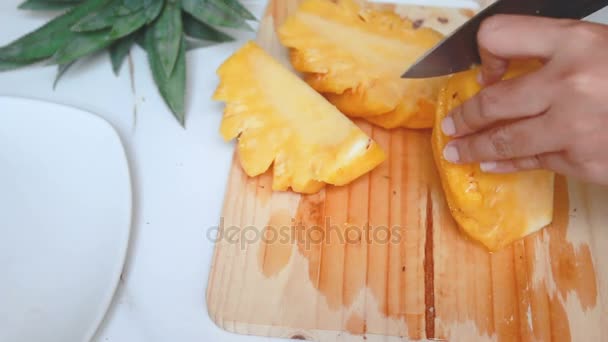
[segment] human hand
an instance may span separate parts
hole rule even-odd
[[[487,19],[481,26],[478,37],[482,62],[480,81],[484,87],[478,94],[451,112],[441,124],[444,134],[455,138],[445,147],[444,156],[448,161],[456,163],[479,163],[483,172],[502,173],[536,169],[545,169],[591,182],[608,185],[608,26],[572,20],[501,15]],[[501,81],[507,69],[509,59],[532,58],[543,61],[543,66],[536,71],[517,78]]]

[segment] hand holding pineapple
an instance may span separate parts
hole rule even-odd
[[[466,233],[493,252],[548,225],[553,219],[554,172],[544,170],[498,175],[481,172],[479,163],[453,164],[442,158],[442,151],[453,139],[442,134],[441,123],[448,112],[475,96],[482,88],[476,80],[476,69],[441,78],[410,81],[399,78],[405,61],[413,62],[441,39],[437,32],[419,27],[390,11],[379,11],[361,7],[355,0],[305,0],[278,30],[280,41],[289,51],[289,62],[298,73],[292,72],[254,42],[249,42],[222,64],[218,71],[220,83],[214,95],[215,99],[226,103],[220,131],[225,140],[237,140],[238,159],[245,173],[252,178],[271,169],[273,179],[272,190],[307,194],[317,192],[327,185],[344,186],[389,160],[390,156],[351,119],[362,118],[384,129],[430,129],[433,155],[452,216]],[[510,64],[507,78],[528,74],[538,68],[539,63],[527,62]]]
[[[441,124],[444,133],[454,138],[443,151],[444,157],[452,162],[463,164],[481,162],[481,168],[488,173],[509,173],[522,170],[545,169],[594,183],[608,184],[608,133],[608,98],[606,91],[608,84],[608,26],[577,21],[534,18],[515,16],[500,16],[486,20],[479,32],[479,42],[483,63],[478,77],[484,88],[478,94],[454,109]],[[508,60],[530,58],[543,61],[537,69],[520,77],[500,81],[507,71]]]

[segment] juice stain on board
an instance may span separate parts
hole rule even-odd
[[[589,247],[583,243],[576,249],[566,238],[569,221],[569,203],[567,182],[557,176],[555,190],[555,218],[550,226],[495,253],[491,254],[461,233],[450,215],[441,193],[436,175],[426,176],[426,181],[418,189],[407,181],[412,172],[420,174],[428,171],[423,168],[415,170],[404,164],[400,175],[395,175],[396,166],[387,164],[345,187],[328,187],[317,194],[302,196],[295,218],[283,211],[273,214],[268,226],[291,230],[292,242],[297,243],[297,251],[308,260],[309,279],[332,310],[348,311],[364,290],[370,290],[364,309],[348,314],[341,328],[353,334],[384,333],[382,324],[368,316],[373,309],[384,318],[402,320],[407,337],[414,340],[424,338],[459,340],[460,327],[473,322],[478,336],[501,341],[527,341],[549,338],[570,341],[569,321],[563,303],[569,291],[576,293],[584,309],[593,308],[597,303],[597,284]],[[292,252],[292,244],[266,245],[260,249],[260,265],[265,276],[275,275],[286,266]],[[422,138],[403,134],[383,136],[374,131],[374,138],[390,146],[404,143],[424,145]],[[421,197],[427,201],[418,211],[407,210],[391,207],[391,201],[404,202]],[[393,149],[390,160],[406,163],[409,151]],[[382,195],[387,195],[383,209],[374,208]],[[550,254],[538,262],[541,247]],[[407,227],[415,215],[420,224]],[[391,217],[391,212],[401,211],[399,218]],[[398,179],[401,185],[390,185]],[[390,227],[396,221],[402,226]]]

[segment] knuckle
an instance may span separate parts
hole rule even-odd
[[[564,22],[564,23],[567,28],[571,38],[573,42],[578,42],[578,44],[582,44],[586,45],[590,44],[599,43],[605,41],[605,30],[596,25],[579,21],[573,20],[569,20]]]
[[[511,134],[508,128],[503,127],[494,130],[489,133],[489,138],[490,146],[492,150],[498,157],[503,158],[507,158],[512,156],[513,151],[511,141]]]
[[[582,137],[584,136],[590,131],[589,126],[590,126],[588,121],[586,120],[573,120],[570,124],[570,128],[571,136],[576,137]],[[568,147],[574,148],[578,146],[579,140],[577,139],[569,139],[569,142],[570,146]]]
[[[565,153],[565,158],[567,162],[576,172],[579,177],[588,180],[597,179],[605,174],[605,167],[602,167],[600,162],[595,159],[585,155],[585,147],[581,146],[575,146],[577,147],[568,149]]]
[[[470,162],[474,161],[479,153],[475,143],[472,139],[464,139],[459,143],[458,147],[460,158],[463,162]]]
[[[546,167],[546,162],[543,157],[539,155],[535,155],[530,158],[530,169],[537,169],[541,168]]]
[[[479,95],[479,116],[483,118],[486,118],[491,109],[498,103],[498,97],[490,91],[482,91]]]
[[[458,122],[461,129],[460,128],[461,131],[472,132],[476,130],[477,125],[475,124],[475,120],[472,119],[472,115],[470,111],[460,111],[457,116],[455,116],[456,121]]]
[[[482,22],[478,31],[477,38],[480,45],[485,46],[491,45],[495,41],[494,36],[500,33],[505,24],[506,16],[498,14],[499,15],[494,15],[486,19]]]
[[[596,179],[605,173],[602,167],[595,161],[585,161],[580,164],[580,170],[584,178],[589,179]]]
[[[543,155],[538,155],[534,156],[535,161],[536,160],[538,167],[538,168],[543,169],[551,169],[552,165],[552,162],[549,155],[547,154],[541,154]]]
[[[566,77],[566,83],[567,81],[569,91],[577,94],[586,93],[591,89],[593,89],[594,84],[598,84],[595,80],[595,75],[585,72],[570,72]]]
[[[540,167],[540,161],[538,157],[536,156],[531,156],[533,157],[517,159],[515,163],[518,169],[525,170],[529,170],[536,169]]]
[[[478,110],[480,110],[478,114],[481,119],[486,120],[491,118],[491,113],[493,108],[497,106],[500,100],[500,96],[496,93],[491,91],[486,90],[479,93],[479,100],[478,102],[479,106]]]

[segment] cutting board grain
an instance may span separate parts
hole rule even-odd
[[[551,226],[492,255],[460,233],[447,208],[431,156],[430,132],[402,130],[387,131],[362,122],[356,122],[388,151],[389,159],[376,169],[346,187],[329,187],[317,194],[304,196],[292,193],[272,193],[270,174],[249,178],[243,172],[234,156],[207,291],[208,312],[218,326],[233,333],[322,341],[401,341],[405,340],[486,341],[608,341],[608,189],[583,184],[561,177],[556,181],[555,218]],[[257,42],[287,66],[286,51],[278,42],[275,29],[298,4],[296,0],[272,0],[260,28]],[[397,12],[448,34],[471,15],[470,11],[399,6]]]

